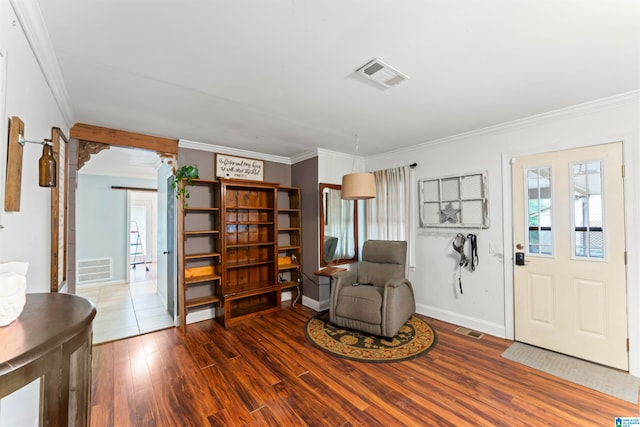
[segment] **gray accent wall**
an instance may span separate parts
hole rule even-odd
[[[178,164],[175,169],[187,165],[196,165],[198,168],[200,179],[215,179],[215,172],[214,165],[215,153],[201,151],[191,149],[179,148],[178,155]]]
[[[178,167],[186,165],[196,165],[198,168],[200,179],[216,179],[214,166],[216,153],[184,148],[179,148],[178,157]],[[286,164],[264,161],[264,182],[269,182],[278,183],[284,186],[291,186],[291,166]]]
[[[319,270],[319,242],[318,238],[319,232],[319,198],[318,191],[319,187],[318,174],[318,157],[314,157],[294,164],[291,169],[291,174],[292,186],[301,188],[302,222],[302,242],[303,250],[302,263],[304,275],[303,276],[303,296],[319,302],[320,294],[318,285],[308,278],[312,278],[317,281],[317,277],[313,276],[313,272]]]

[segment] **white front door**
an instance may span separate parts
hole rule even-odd
[[[514,236],[516,259],[514,269],[515,339],[522,342],[628,371],[627,329],[622,142],[535,155],[514,159],[512,165],[514,220]]]

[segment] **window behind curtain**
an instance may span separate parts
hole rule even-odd
[[[407,165],[373,172],[376,186],[376,198],[366,200],[366,240],[406,240],[410,246],[409,238],[410,216],[410,169]]]

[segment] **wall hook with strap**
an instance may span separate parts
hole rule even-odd
[[[471,233],[466,235],[459,233],[455,236],[452,244],[455,251],[460,255],[459,268],[459,280],[458,278],[460,293],[463,294],[463,291],[461,277],[462,268],[470,265],[471,271],[474,271],[479,263],[479,260],[477,248],[477,236]],[[465,245],[467,238],[470,242],[470,256],[465,255]]]
[[[454,239],[452,244],[455,251],[459,253],[460,257],[459,266],[459,285],[460,293],[463,294],[462,284],[461,279],[461,274],[462,268],[468,266],[469,260],[466,255],[464,251],[464,247],[466,240],[465,234],[458,233]]]
[[[467,237],[469,239],[470,243],[470,254],[471,270],[474,271],[479,263],[479,259],[477,249],[477,236],[474,234],[468,234]]]

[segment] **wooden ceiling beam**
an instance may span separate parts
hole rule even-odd
[[[70,129],[70,137],[78,140],[101,143],[116,146],[126,147],[151,150],[161,153],[178,154],[178,140],[159,137],[102,127],[81,123],[77,123]]]

